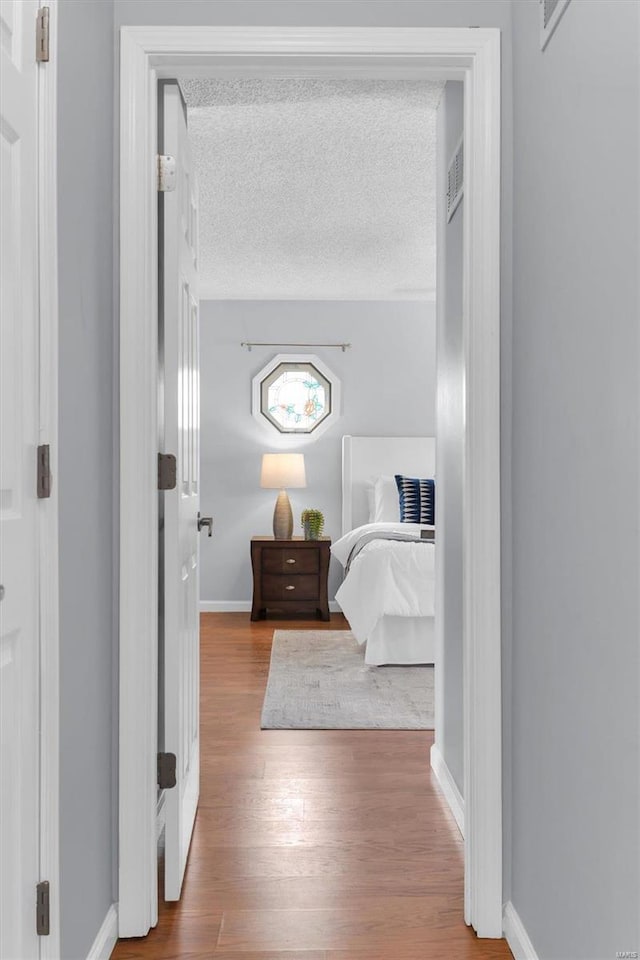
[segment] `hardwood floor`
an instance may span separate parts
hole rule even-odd
[[[425,731],[260,731],[259,723],[274,628],[346,629],[344,618],[333,615],[330,623],[286,620],[250,623],[248,614],[206,614],[202,616],[201,798],[182,899],[177,905],[161,902],[159,926],[145,939],[120,941],[113,955],[114,960],[205,960],[495,960],[512,957],[505,941],[479,941],[463,922],[463,854],[461,837],[428,767],[433,734]]]

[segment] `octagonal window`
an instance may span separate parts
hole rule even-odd
[[[308,435],[314,438],[328,428],[339,415],[340,397],[340,382],[319,358],[313,355],[294,355],[280,354],[262,369],[253,380],[253,412],[256,419],[276,430],[281,435]]]
[[[261,382],[261,413],[282,433],[311,433],[332,412],[332,390],[330,381],[310,362],[296,363],[282,362]]]

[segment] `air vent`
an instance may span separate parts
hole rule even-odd
[[[455,151],[448,169],[447,178],[447,221],[451,220],[462,198],[464,182],[464,147],[462,138],[461,138]]]
[[[571,0],[539,0],[540,14],[541,49],[544,50],[570,1]]]

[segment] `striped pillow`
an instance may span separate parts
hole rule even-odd
[[[395,480],[398,488],[400,505],[400,518],[402,522],[411,523],[434,525],[435,521],[435,482],[432,478],[424,479],[410,478],[395,474]]]

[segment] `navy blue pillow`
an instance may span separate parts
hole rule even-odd
[[[426,479],[410,478],[395,474],[395,479],[399,493],[400,511],[401,522],[434,525],[435,523],[435,481],[430,478]]]

